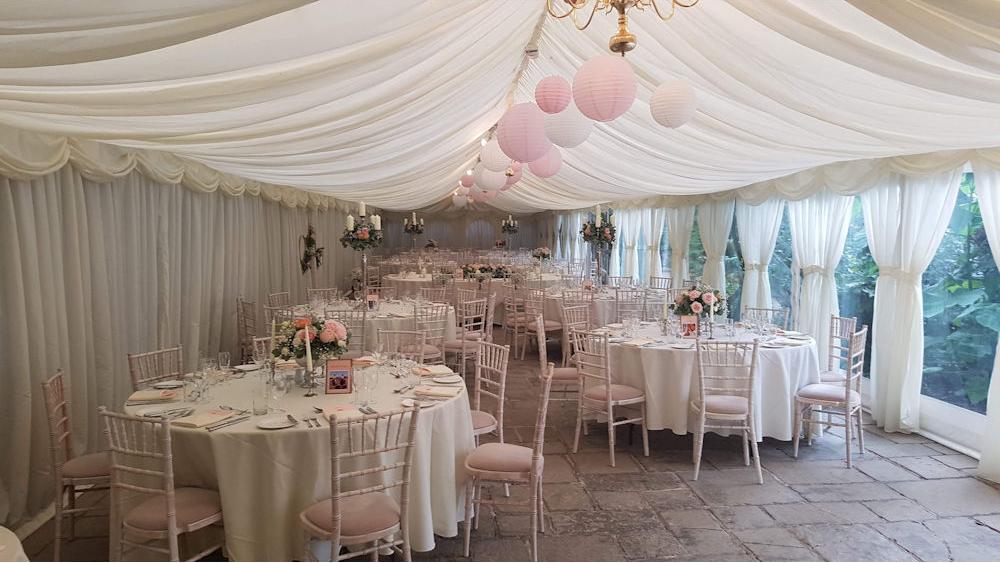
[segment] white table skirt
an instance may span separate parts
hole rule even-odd
[[[7,562],[25,562],[29,561],[17,536],[10,530],[4,527],[0,526],[0,561]]]
[[[302,557],[303,533],[298,513],[313,503],[330,496],[330,440],[328,426],[308,430],[305,425],[283,430],[260,430],[255,425],[262,417],[256,417],[211,433],[203,429],[172,428],[176,486],[197,486],[218,489],[222,500],[227,551],[231,560],[290,560]],[[411,475],[409,514],[411,547],[416,551],[429,551],[435,548],[434,534],[451,537],[458,534],[458,522],[464,519],[464,460],[474,447],[470,409],[467,393],[462,392],[458,397],[421,410]],[[260,380],[254,373],[219,385],[201,408],[215,408],[219,403],[249,410]],[[312,407],[351,403],[351,395],[322,395],[306,398],[302,389],[293,388],[278,405],[296,417],[313,416]],[[376,394],[375,407],[381,410],[400,408],[400,396],[391,392],[403,381],[384,375]],[[117,546],[117,526],[113,526],[113,551]],[[137,407],[126,407],[126,412],[135,412]]]
[[[611,344],[610,351],[612,378],[617,382],[644,389],[646,396],[646,419],[649,430],[669,429],[678,434],[686,434],[696,427],[697,417],[690,408],[690,402],[699,392],[695,349],[680,350],[663,346],[646,348]],[[769,437],[784,441],[791,440],[794,417],[794,395],[798,389],[808,384],[820,382],[815,341],[804,345],[775,349],[759,347],[758,368],[754,392],[755,422],[758,439]],[[646,325],[639,330],[639,336],[663,340],[658,327]],[[737,338],[752,337],[738,334]]]

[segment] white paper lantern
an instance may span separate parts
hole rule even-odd
[[[585,62],[577,72],[574,78],[572,91],[575,104],[585,116],[597,121],[610,121],[624,114],[631,106],[636,96],[637,84],[635,75],[630,64],[622,57],[610,55],[603,55]],[[530,162],[532,159],[523,159]]]
[[[486,168],[484,164],[480,163],[476,167],[474,171],[475,179],[475,184],[480,188],[484,190],[491,191],[500,189],[506,183],[506,174],[502,171],[493,171]]]
[[[456,194],[452,196],[452,204],[457,208],[463,208],[467,205],[468,199],[465,195]]]
[[[561,153],[557,147],[553,146],[545,156],[529,164],[529,168],[534,175],[544,179],[552,176],[557,173],[562,163]]]
[[[556,145],[567,148],[577,147],[587,139],[593,129],[593,122],[581,113],[575,105],[571,105],[562,112],[545,116],[545,131],[548,138]]]
[[[500,147],[499,143],[496,139],[492,139],[486,145],[481,148],[480,157],[481,162],[487,169],[500,172],[504,171],[510,166],[511,158],[506,155]]]
[[[566,79],[560,76],[550,76],[543,79],[536,85],[535,92],[535,99],[538,106],[542,111],[548,114],[555,114],[563,111],[569,104],[572,98],[572,93],[570,84]]]
[[[510,107],[498,123],[497,138],[500,146],[504,153],[513,160],[524,162],[530,162],[544,156],[551,144],[544,131],[544,113],[533,103],[520,103]]]
[[[650,111],[655,121],[662,125],[673,128],[679,127],[689,121],[697,109],[697,95],[693,88],[685,82],[678,80],[668,80],[655,89],[650,99]]]

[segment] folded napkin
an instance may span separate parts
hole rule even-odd
[[[128,397],[128,402],[133,403],[160,403],[174,401],[180,399],[179,393],[174,390],[144,389],[133,393]]]
[[[448,398],[457,396],[462,391],[462,387],[457,386],[453,387],[423,386],[418,386],[413,391],[414,395],[434,397],[446,397]]]
[[[210,410],[203,412],[194,414],[172,420],[172,424],[179,426],[195,428],[199,428],[215,424],[236,415],[236,411],[230,410]]]
[[[359,367],[368,367],[377,364],[377,361],[373,357],[369,356],[364,356],[352,360],[352,365]]]
[[[454,373],[447,365],[429,365],[427,366],[420,366],[413,368],[413,373],[417,374],[423,377],[433,377],[451,375]]]
[[[647,338],[633,338],[635,339],[628,340],[622,343],[623,345],[630,346],[635,346],[637,347],[656,342],[655,340]]]
[[[809,341],[784,338],[776,338],[775,340],[771,341],[771,343],[784,346],[798,346],[805,345]]]
[[[339,405],[323,407],[323,414],[328,420],[330,416],[335,415],[340,419],[351,418],[356,418],[364,416],[355,406],[349,404],[345,405]]]

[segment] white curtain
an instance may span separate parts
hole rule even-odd
[[[645,282],[649,280],[650,276],[660,276],[662,268],[659,250],[662,238],[664,223],[666,215],[666,210],[662,208],[648,208],[641,210],[641,230],[645,243],[646,269]]]
[[[1000,482],[1000,442],[997,438],[1000,433],[1000,340],[997,348],[987,399],[987,424],[980,447],[980,461],[978,471],[980,476],[995,482]],[[985,230],[995,262],[1000,265],[1000,166],[989,166],[984,163],[973,161],[976,188]]]
[[[744,264],[744,277],[741,298],[741,307],[758,307],[767,308],[771,306],[771,290],[768,268],[781,224],[784,201],[776,199],[769,199],[758,205],[752,206],[742,201],[736,203],[735,214],[740,242],[740,247]]]
[[[839,308],[835,272],[843,251],[848,229],[854,196],[838,196],[824,191],[805,199],[788,203],[790,227],[794,252],[796,259],[796,268],[793,272],[793,300],[796,329],[814,336],[817,342],[817,351],[822,364],[827,356],[829,344],[830,315],[839,315]]]
[[[694,223],[695,207],[691,205],[666,209],[666,218],[668,234],[668,239],[671,255],[671,269],[672,283],[675,288],[682,287],[684,280],[689,279],[689,245]]]
[[[701,280],[710,287],[726,292],[725,275],[725,255],[733,220],[734,201],[718,201],[697,205],[698,228],[705,253],[705,263]]]
[[[73,166],[28,182],[0,178],[0,373],[2,378],[0,452],[0,521],[11,527],[41,511],[53,500],[47,429],[39,383],[59,369],[65,369],[73,411],[74,442],[77,452],[93,452],[102,446],[96,407],[121,405],[131,390],[125,354],[183,344],[188,368],[195,367],[200,353],[214,355],[222,349],[238,356],[235,309],[238,294],[258,303],[258,320],[267,292],[290,291],[295,302],[303,302],[305,288],[345,285],[357,257],[336,242],[343,228],[343,214],[283,206],[258,197],[196,192],[155,182],[135,172],[107,183],[87,181]],[[310,222],[315,227],[317,242],[327,250],[321,268],[303,276],[299,267],[300,240]]]
[[[637,209],[631,209],[618,212],[622,218],[619,234],[622,240],[622,270],[621,275],[635,278],[638,274],[638,242],[642,217],[641,211]]]
[[[861,195],[869,247],[880,270],[876,285],[872,336],[873,350],[871,375],[874,419],[888,431],[913,432],[919,430],[919,408],[923,361],[923,302],[922,275],[935,254],[951,218],[959,186],[960,167],[951,171],[928,176],[893,176],[880,186]]]
[[[613,276],[619,276],[623,274],[622,258],[620,249],[625,235],[625,229],[629,219],[627,213],[623,210],[615,210],[611,216],[611,220],[616,227],[616,239],[611,248],[610,252],[606,249],[602,249],[602,264],[607,264],[608,275]]]

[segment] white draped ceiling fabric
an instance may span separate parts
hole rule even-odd
[[[513,102],[531,100],[535,84],[548,74],[571,78],[583,62],[605,52],[615,19],[599,15],[585,32],[544,15],[543,2],[468,1],[365,4],[360,10],[337,2],[204,0],[163,3],[139,0],[108,13],[96,3],[67,8],[63,3],[21,0],[5,4],[0,20],[0,123],[47,134],[172,153],[238,177],[366,202],[388,209],[409,209],[443,201],[476,157],[480,139]],[[561,172],[545,180],[530,175],[493,202],[499,208],[521,212],[570,208],[632,198],[723,192],[835,162],[1000,145],[1000,36],[995,4],[987,0],[947,3],[931,0],[907,0],[905,9],[876,0],[824,2],[735,0],[702,3],[664,23],[650,13],[637,13],[629,22],[640,43],[627,57],[639,80],[638,98],[629,111],[614,122],[599,124],[583,145],[564,151]],[[647,103],[654,87],[672,77],[688,81],[698,91],[699,111],[688,125],[674,131],[653,122]],[[524,47],[536,36],[540,55],[524,64]]]

